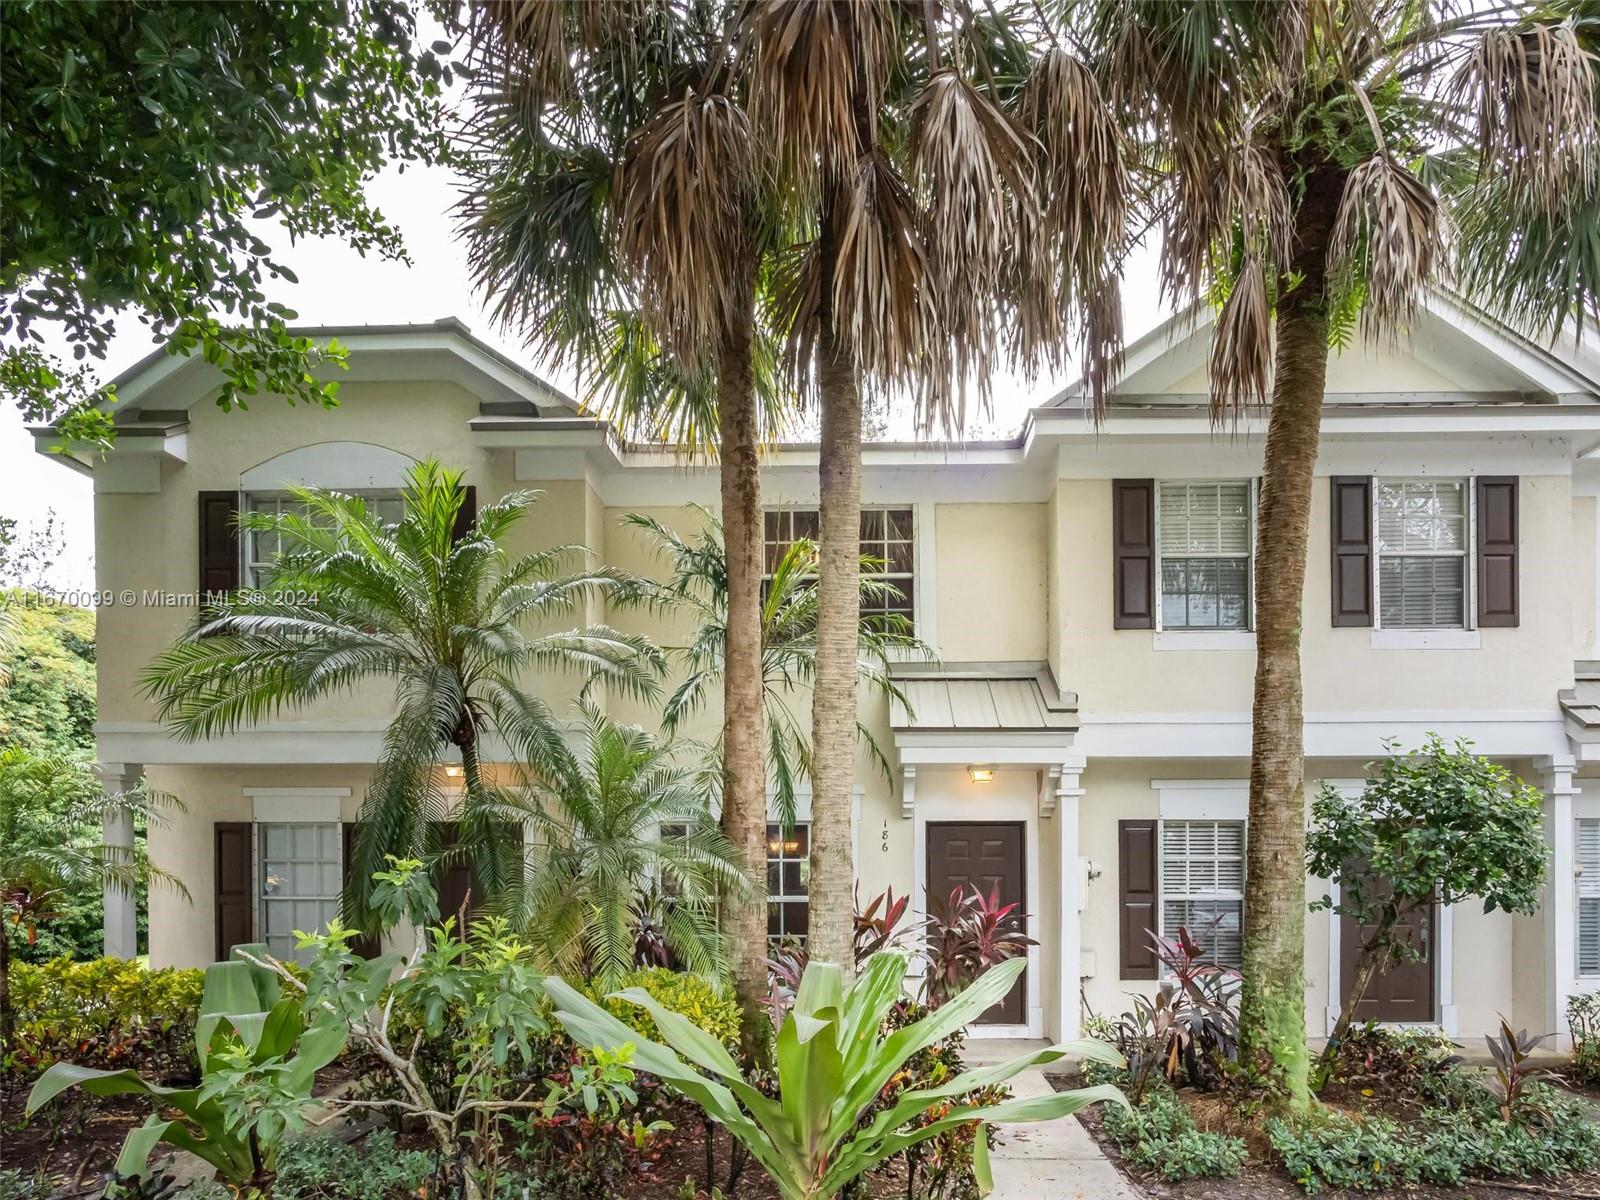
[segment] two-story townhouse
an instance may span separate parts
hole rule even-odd
[[[884,561],[937,664],[902,664],[909,708],[864,695],[864,715],[894,759],[893,778],[859,759],[855,850],[862,890],[926,894],[974,879],[1021,903],[1036,940],[1024,979],[985,1033],[1071,1037],[1085,1011],[1114,1012],[1158,977],[1145,931],[1205,925],[1221,958],[1239,956],[1252,681],[1254,533],[1265,423],[1255,417],[1218,432],[1206,417],[1207,321],[1172,321],[1129,348],[1108,419],[1096,427],[1073,388],[1031,412],[1018,438],[956,447],[881,443],[865,450],[863,546]],[[1540,1031],[1557,1029],[1566,994],[1600,984],[1600,375],[1588,353],[1552,353],[1440,293],[1397,345],[1353,344],[1331,363],[1302,625],[1308,786],[1354,787],[1386,738],[1465,737],[1544,791],[1553,869],[1542,912],[1522,918],[1449,907],[1418,923],[1423,962],[1388,973],[1367,997],[1362,1017],[1435,1023],[1466,1037],[1504,1014]],[[463,469],[479,498],[532,487],[546,494],[517,536],[523,548],[579,542],[613,565],[656,573],[662,566],[622,516],[641,510],[683,524],[717,502],[716,475],[667,448],[635,446],[450,320],[420,327],[332,329],[352,352],[340,408],[323,413],[267,403],[226,415],[209,402],[218,380],[205,363],[156,355],[119,379],[121,437],[109,457],[76,462],[95,482],[100,656],[99,760],[109,787],[143,778],[185,802],[186,816],[151,833],[151,854],[187,882],[190,898],[159,890],[151,897],[151,961],[201,964],[247,938],[276,942],[335,913],[348,832],[377,752],[388,697],[366,692],[208,742],[179,742],[157,725],[135,682],[142,666],[186,626],[196,589],[248,584],[272,548],[237,539],[232,513],[276,503],[295,482],[391,496],[409,462],[429,453]],[[781,446],[763,466],[769,546],[811,531],[817,503],[814,447]],[[1318,1035],[1334,1021],[1355,938],[1335,917],[1308,918],[1308,1025]],[[773,932],[805,933],[807,915],[805,811],[799,829],[770,840]],[[109,898],[108,949],[132,952],[132,911]],[[667,637],[673,632],[636,613],[608,613],[614,622]],[[530,680],[559,707],[573,681]],[[619,718],[651,723],[648,706],[614,702]]]

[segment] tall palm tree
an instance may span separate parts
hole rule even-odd
[[[768,785],[784,824],[794,824],[797,808],[796,787],[811,777],[814,762],[809,723],[794,707],[796,694],[814,685],[817,656],[818,595],[816,543],[801,538],[790,545],[769,574],[761,606],[762,682],[764,697]],[[670,563],[670,577],[655,591],[661,605],[695,623],[685,644],[663,648],[682,674],[663,706],[663,728],[675,733],[701,711],[724,673],[728,595],[726,561],[720,525],[712,514],[702,513],[702,528],[688,536],[647,515],[628,514],[625,523],[644,532]],[[901,598],[895,585],[869,573],[882,568],[882,561],[864,557],[860,580],[858,674],[862,682],[888,700],[909,703],[889,671],[890,661],[911,657],[934,658],[932,649],[915,635],[909,619],[885,607]],[[889,758],[871,730],[858,720],[856,738],[888,780],[892,774]]]
[[[499,816],[524,821],[533,831],[525,886],[512,895],[521,923],[557,970],[598,980],[603,988],[613,988],[635,964],[640,928],[655,921],[673,958],[694,973],[718,979],[727,961],[725,942],[717,927],[716,904],[719,895],[746,900],[752,884],[732,845],[711,818],[706,777],[679,748],[636,727],[615,724],[591,705],[582,706],[583,747],[576,753],[562,743],[550,743],[529,759],[525,785],[503,795]]]
[[[1265,470],[1258,524],[1257,647],[1248,838],[1241,1043],[1246,1058],[1274,1067],[1281,1093],[1297,1104],[1307,1095],[1304,1013],[1305,819],[1300,631],[1312,484],[1330,346],[1358,324],[1369,338],[1397,337],[1406,331],[1422,287],[1445,273],[1454,252],[1460,279],[1482,303],[1517,323],[1553,336],[1575,317],[1594,316],[1600,269],[1600,192],[1593,5],[1564,0],[1478,4],[1460,0],[1346,0],[1336,3],[1161,3],[1154,0],[1089,0],[1063,8],[1061,41],[1102,88],[1119,120],[1143,141],[1136,193],[1142,220],[1161,224],[1163,285],[1176,301],[1219,300],[1209,366],[1213,419],[1229,421],[1254,404],[1269,407]],[[1105,371],[1103,356],[1091,355],[1089,374]]]
[[[393,685],[394,710],[364,802],[346,903],[355,919],[364,919],[367,885],[388,854],[434,858],[443,850],[471,858],[478,880],[490,893],[508,886],[520,868],[515,847],[507,845],[493,811],[501,790],[484,765],[486,739],[497,739],[514,761],[550,755],[563,739],[559,722],[544,702],[522,690],[524,673],[551,668],[643,698],[654,694],[663,659],[648,641],[601,626],[550,631],[597,595],[617,602],[639,592],[640,582],[607,567],[563,568],[588,554],[582,547],[562,546],[513,558],[504,539],[539,499],[536,492],[514,492],[482,507],[466,535],[454,535],[462,498],[461,476],[429,458],[413,466],[403,490],[404,516],[389,526],[359,497],[320,489],[292,488],[295,503],[278,513],[245,513],[240,527],[275,537],[282,548],[267,589],[239,593],[201,614],[190,632],[154,659],[141,678],[161,717],[184,739],[216,736],[376,680]],[[464,795],[459,811],[452,815],[436,769],[450,755],[459,755]],[[459,845],[441,848],[437,824],[450,816],[459,826]]]
[[[789,256],[780,313],[794,362],[813,383],[821,413],[819,480],[821,503],[816,677],[813,701],[812,954],[850,971],[853,966],[851,808],[856,723],[862,391],[865,386],[911,397],[924,426],[959,435],[972,391],[986,404],[990,371],[1002,355],[1026,373],[1062,356],[1069,339],[1068,311],[1082,306],[1081,334],[1108,358],[1121,347],[1114,274],[1101,265],[1123,238],[1123,139],[1087,74],[1057,45],[1037,3],[846,3],[755,0],[748,21],[751,120],[782,152],[783,195],[813,236]]]
[[[150,862],[142,839],[127,847],[106,842],[101,835],[108,823],[130,818],[152,823],[183,807],[174,797],[142,788],[104,793],[86,764],[76,759],[34,754],[20,746],[0,750],[0,1048],[9,1049],[14,1027],[9,988],[9,969],[14,939],[21,935],[31,941],[39,921],[49,919],[66,894],[87,887],[108,887],[128,894],[157,882],[189,895],[180,880]]]
[[[469,187],[461,218],[476,285],[495,297],[494,314],[545,354],[571,361],[602,414],[617,420],[627,435],[715,450],[720,462],[721,515],[727,538],[728,615],[723,684],[722,824],[748,871],[759,877],[764,863],[766,810],[759,625],[762,540],[759,446],[782,427],[789,408],[772,352],[756,325],[757,298],[776,236],[765,205],[763,155],[744,116],[732,3],[599,2],[534,4],[477,0],[469,24],[480,83],[464,140]],[[758,899],[723,910],[735,954],[734,979],[746,1018],[744,1042],[753,1049],[765,1027],[764,907]]]

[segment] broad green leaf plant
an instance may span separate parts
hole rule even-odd
[[[826,1200],[894,1155],[953,1127],[977,1122],[973,1167],[983,1195],[992,1189],[985,1125],[1050,1121],[1097,1102],[1128,1103],[1115,1087],[1105,1085],[985,1105],[961,1103],[968,1094],[1010,1080],[1025,1069],[1071,1057],[1121,1067],[1124,1061],[1115,1050],[1098,1041],[1069,1042],[1026,1054],[1003,1063],[968,1070],[937,1086],[906,1091],[887,1107],[863,1121],[874,1102],[910,1056],[957,1031],[1007,994],[1026,964],[1021,958],[997,966],[928,1017],[885,1035],[884,1019],[903,991],[907,959],[887,951],[871,957],[847,989],[836,965],[815,961],[808,966],[794,1004],[779,1029],[775,1040],[776,1097],[749,1081],[723,1044],[636,988],[618,994],[647,1011],[666,1044],[647,1039],[560,978],[545,981],[559,1020],[579,1043],[610,1051],[632,1044],[632,1062],[696,1104],[743,1143],[786,1200]],[[953,1100],[948,1113],[924,1124],[916,1123],[930,1108]]]
[[[309,1023],[299,996],[282,994],[277,975],[242,957],[208,967],[195,1035],[202,1080],[193,1087],[170,1087],[150,1082],[131,1070],[103,1070],[64,1063],[54,1064],[35,1084],[25,1108],[29,1116],[73,1086],[97,1096],[140,1094],[151,1098],[154,1110],[144,1124],[129,1132],[114,1168],[120,1176],[145,1175],[158,1142],[188,1151],[216,1168],[219,1179],[239,1190],[258,1188],[271,1177],[282,1138],[304,1124],[316,1072],[336,1059],[346,1043],[346,1025],[322,1013]],[[237,947],[235,954],[265,957],[265,946]]]

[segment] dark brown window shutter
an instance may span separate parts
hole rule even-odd
[[[343,873],[347,891],[351,887],[354,861],[354,852],[359,830],[359,824],[354,822],[342,822],[342,835]],[[348,943],[350,950],[359,957],[369,959],[377,957],[381,950],[379,938],[363,933]]]
[[[1518,478],[1514,476],[1483,476],[1476,479],[1477,621],[1479,627],[1514,627],[1519,625],[1518,544]]]
[[[1155,565],[1154,542],[1154,480],[1113,480],[1114,625],[1116,629],[1154,629]]]
[[[475,485],[466,485],[463,489],[463,499],[457,514],[452,536],[452,541],[459,541],[470,533],[476,520],[477,511],[476,490]]]
[[[250,822],[214,822],[215,913],[215,955],[217,961],[227,961],[233,946],[254,942],[253,897],[252,829]]]
[[[233,491],[200,491],[199,496],[199,589],[203,596],[209,595],[218,598],[223,594],[235,591],[240,587],[240,560],[239,535],[236,523],[238,510],[238,493]]]
[[[1149,980],[1158,978],[1158,961],[1151,943],[1151,934],[1158,926],[1158,823],[1154,820],[1123,820],[1118,822],[1119,886],[1120,980]]]
[[[1364,476],[1339,476],[1331,479],[1331,602],[1333,627],[1373,625],[1373,587],[1372,480]]]

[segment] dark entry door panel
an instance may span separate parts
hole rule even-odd
[[[997,887],[1001,902],[1017,904],[1016,916],[1020,916],[1025,895],[1024,852],[1024,826],[1019,823],[930,823],[927,828],[927,887],[931,896],[945,898],[957,887],[977,886],[986,898]],[[980,1024],[1025,1024],[1026,975],[1025,971],[1006,998],[977,1019]]]
[[[1413,962],[1398,963],[1374,975],[1354,1013],[1355,1021],[1406,1022],[1426,1023],[1436,1020],[1434,984],[1435,970],[1434,962],[1435,932],[1437,928],[1437,904],[1402,918],[1396,929],[1404,943],[1420,951],[1420,960]],[[1340,1000],[1341,1004],[1354,978],[1360,945],[1372,930],[1367,926],[1359,926],[1353,917],[1340,917]]]

